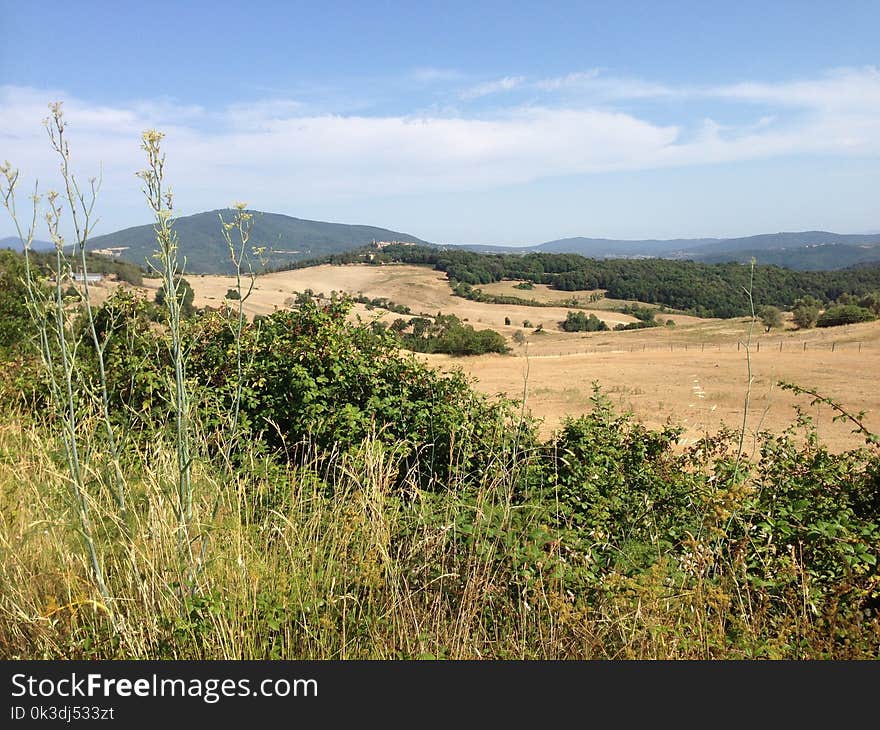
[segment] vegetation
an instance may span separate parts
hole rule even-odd
[[[173,282],[169,284],[169,288],[174,288],[176,292],[176,298],[180,311],[181,316],[190,317],[195,313],[194,300],[195,295],[191,285],[186,279],[178,275],[174,277]],[[167,307],[166,283],[163,283],[157,291],[155,295],[155,302],[160,307]],[[230,292],[234,290],[228,290],[226,297],[228,299],[235,299],[236,295],[230,296]],[[236,290],[235,294],[239,294]]]
[[[782,313],[778,308],[771,305],[764,305],[758,309],[757,314],[767,333],[774,328],[781,328],[783,325],[783,318]]]
[[[796,300],[792,312],[793,316],[793,320],[797,327],[801,329],[809,329],[816,325],[822,307],[821,302],[812,297],[808,296]]]
[[[575,332],[584,331],[588,332],[605,331],[609,329],[605,322],[599,319],[595,314],[591,313],[587,315],[583,312],[568,311],[565,321],[559,323],[562,330],[569,332]]]
[[[436,249],[417,246],[389,246],[382,251],[383,261],[430,265],[445,272],[458,295],[488,297],[495,303],[524,304],[533,302],[512,297],[477,294],[473,287],[505,279],[518,279],[547,285],[562,291],[604,289],[608,297],[659,305],[705,317],[729,317],[750,315],[749,307],[744,303],[743,290],[749,283],[750,267],[738,263],[710,264],[659,259],[592,260],[573,254],[481,254],[458,249]],[[759,296],[755,306],[769,305],[789,310],[797,300],[809,296],[825,303],[832,302],[845,293],[861,296],[880,290],[880,264],[835,271],[794,271],[772,266],[756,266],[754,274],[754,290]],[[363,260],[365,252],[350,252],[327,261],[340,263]]]
[[[396,332],[456,338],[470,326],[444,315],[385,328],[351,319],[351,300],[302,298],[297,308],[246,322],[241,309],[251,292],[246,252],[252,218],[242,203],[221,224],[236,274],[238,300],[181,318],[181,296],[166,296],[162,324],[149,326],[149,303],[121,290],[100,306],[87,307],[87,296],[64,298],[65,252],[58,246],[54,282],[17,257],[0,257],[4,276],[25,299],[30,324],[22,331],[22,309],[0,310],[4,365],[0,373],[0,652],[3,658],[321,659],[876,658],[880,639],[880,438],[864,427],[863,417],[807,388],[795,391],[828,404],[864,438],[864,446],[842,454],[829,454],[804,414],[783,434],[759,433],[751,456],[742,449],[744,432],[723,431],[681,451],[675,425],[652,432],[616,409],[595,385],[591,409],[544,442],[523,404],[477,394],[461,373],[442,374],[399,350]],[[143,136],[149,164],[142,177],[156,223],[159,270],[168,291],[182,292],[171,198],[163,193],[161,134]],[[16,172],[2,167],[2,197],[13,216]],[[34,229],[22,230],[26,252]]]
[[[381,308],[399,314],[411,314],[411,310],[408,306],[396,303],[384,297],[369,298],[361,294],[359,294],[352,299],[356,302],[365,304],[366,308],[370,310],[377,308]]]
[[[251,215],[253,240],[260,241],[262,250],[258,258],[260,270],[269,270],[289,266],[297,261],[325,256],[368,245],[373,241],[409,241],[415,243],[425,243],[419,239],[408,234],[371,226],[351,225],[305,220],[278,214],[255,211],[246,211]],[[182,255],[186,258],[188,272],[229,274],[234,272],[219,222],[219,217],[224,211],[216,210],[179,218],[175,223],[182,242]],[[92,248],[124,248],[119,255],[137,267],[152,259],[155,243],[153,225],[143,225],[92,238]]]
[[[86,271],[93,274],[101,274],[105,277],[136,286],[142,286],[145,270],[137,265],[102,255],[85,252]],[[43,275],[51,275],[54,269],[55,261],[55,252],[40,252],[31,250],[28,254],[31,266]],[[9,249],[0,249],[0,256],[4,257],[13,256],[18,257],[24,267],[24,256],[20,248],[16,251]],[[79,260],[71,264],[71,273],[81,273],[81,266]]]
[[[505,338],[492,329],[476,330],[470,325],[463,322],[453,314],[445,315],[439,313],[432,319],[425,317],[416,317],[408,321],[398,319],[392,324],[391,331],[397,333],[402,346],[415,352],[436,353],[445,353],[455,355],[477,355],[489,353],[505,353],[509,351]]]
[[[870,321],[877,318],[871,310],[852,304],[838,304],[830,307],[819,316],[816,325],[819,327],[826,327]]]

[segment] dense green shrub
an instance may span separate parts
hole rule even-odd
[[[25,270],[23,257],[7,250],[0,250],[0,350],[16,346],[28,337],[31,327],[30,315],[27,308],[27,290],[24,282]]]
[[[607,331],[609,328],[605,322],[592,313],[588,315],[581,311],[569,311],[565,320],[559,323],[560,327],[565,331],[570,332],[576,332],[585,331],[589,332],[600,331]]]
[[[828,327],[875,320],[876,318],[872,311],[856,305],[850,304],[835,305],[830,307],[818,317],[816,324],[819,327]]]
[[[807,296],[796,300],[792,312],[793,316],[793,320],[797,327],[801,329],[807,329],[815,326],[822,308],[821,302],[813,297]]]
[[[679,548],[686,532],[696,530],[698,518],[695,508],[695,485],[700,481],[683,470],[672,449],[682,429],[671,427],[658,431],[649,431],[628,416],[616,413],[607,397],[594,385],[593,410],[587,415],[566,420],[561,431],[545,447],[547,486],[560,504],[558,515],[589,547],[592,563],[628,572],[641,569],[652,562],[651,553]]]
[[[836,304],[832,307],[830,307],[820,314],[816,322],[816,327],[835,327],[842,324],[854,324],[858,322],[870,322],[876,318],[870,309],[866,309],[855,304]]]
[[[391,331],[348,321],[352,301],[343,299],[320,305],[313,301],[305,302],[297,310],[277,312],[245,327],[241,338],[245,361],[242,410],[245,428],[273,448],[288,449],[303,441],[328,451],[353,447],[370,435],[395,443],[406,443],[418,456],[422,468],[445,473],[452,468],[469,470],[492,457],[492,449],[512,438],[532,439],[530,423],[522,435],[505,425],[504,414],[509,406],[503,401],[493,403],[471,389],[462,373],[444,375],[399,352],[399,342]],[[221,410],[233,391],[235,370],[230,354],[233,343],[231,330],[220,313],[210,313],[196,319],[188,335],[190,346],[189,375],[216,404],[213,410]],[[453,450],[455,445],[469,444],[465,452]]]
[[[180,305],[181,315],[185,317],[191,317],[195,313],[194,300],[194,291],[188,281],[182,277],[177,277],[175,281],[175,287]],[[165,307],[166,294],[164,283],[157,291],[155,295],[155,303],[160,307]]]
[[[407,322],[397,320],[400,324],[392,327],[398,333],[402,346],[415,352],[434,353],[442,353],[454,355],[477,355],[489,353],[505,353],[510,350],[505,338],[493,329],[476,330],[470,325],[463,322],[453,314],[445,315],[439,313],[431,319],[424,317],[417,317]]]

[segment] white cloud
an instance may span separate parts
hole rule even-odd
[[[467,100],[471,100],[498,93],[503,92],[511,91],[522,86],[526,80],[524,76],[505,76],[503,78],[479,84],[466,89],[461,92],[461,98]]]
[[[568,103],[535,107],[510,107],[482,116],[460,112],[381,116],[314,114],[295,100],[274,100],[210,110],[165,99],[116,105],[94,104],[59,91],[0,86],[0,159],[9,159],[29,178],[40,177],[43,190],[57,183],[57,166],[41,126],[49,101],[63,98],[75,168],[84,179],[96,173],[102,164],[105,179],[100,208],[108,221],[103,231],[148,220],[134,172],[145,165],[139,143],[142,130],[155,127],[166,132],[167,172],[183,215],[221,206],[241,198],[257,208],[295,214],[305,206],[417,193],[480,190],[557,176],[708,164],[806,154],[880,156],[880,75],[875,68],[836,71],[816,79],[781,83],[750,83],[695,89],[676,88],[631,80],[617,89],[617,97],[664,94],[688,99],[690,107],[720,99],[736,106],[740,120],[758,104],[766,108],[748,122],[727,123],[723,109],[706,109],[696,123],[684,113],[674,124],[662,124],[612,108],[614,80],[589,71],[542,82],[548,89],[603,84],[603,106]],[[499,90],[527,85],[523,77],[508,76],[491,83]]]
[[[880,70],[872,66],[858,69],[847,68],[830,71],[820,78],[774,83],[746,82],[706,89],[703,93],[707,95],[736,101],[815,109],[863,109],[875,112],[880,108]]]

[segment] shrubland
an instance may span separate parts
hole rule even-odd
[[[350,318],[350,299],[303,300],[293,309],[248,321],[241,310],[251,291],[244,253],[250,228],[243,204],[222,222],[237,273],[235,292],[220,309],[179,316],[186,293],[177,263],[171,198],[149,194],[161,189],[160,135],[150,132],[143,140],[150,162],[143,179],[153,208],[166,295],[159,318],[153,304],[122,290],[99,306],[64,292],[64,250],[57,251],[54,281],[36,268],[15,269],[21,258],[1,259],[14,296],[1,313],[0,404],[0,655],[6,658],[268,658],[487,658],[491,659],[636,658],[875,658],[880,648],[880,443],[843,404],[829,404],[864,437],[864,446],[841,454],[829,454],[804,412],[783,434],[757,433],[750,449],[742,432],[726,430],[682,451],[677,426],[651,431],[612,405],[596,384],[590,413],[570,420],[545,441],[523,403],[478,394],[462,373],[441,374],[401,350],[394,333]],[[7,164],[6,203],[15,179]]]

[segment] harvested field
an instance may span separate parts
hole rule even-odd
[[[307,289],[328,295],[333,291],[385,298],[410,307],[413,313],[452,313],[478,328],[490,327],[510,338],[518,330],[529,338],[526,346],[511,344],[512,354],[461,358],[440,355],[420,356],[442,369],[461,368],[476,379],[477,389],[521,398],[525,388],[528,408],[543,421],[542,430],[546,436],[568,416],[588,412],[594,380],[619,408],[630,410],[652,428],[671,421],[687,428],[683,443],[690,443],[704,433],[714,432],[723,425],[740,427],[747,384],[745,343],[749,338],[749,318],[705,320],[685,315],[670,315],[677,326],[623,332],[567,333],[557,329],[569,308],[477,303],[453,296],[444,275],[424,266],[325,266],[261,275],[246,308],[249,314],[266,314],[288,305],[293,293]],[[880,432],[880,322],[833,328],[796,331],[788,322],[785,330],[765,333],[759,323],[752,329],[750,350],[753,374],[748,429],[779,432],[795,420],[794,404],[799,404],[816,422],[821,437],[830,448],[841,450],[862,444],[849,425],[831,421],[834,414],[828,406],[810,406],[809,398],[781,390],[776,384],[779,379],[814,388],[855,412],[866,410],[866,425]],[[235,280],[221,276],[189,276],[199,306],[218,306]],[[515,289],[513,281],[484,286],[485,291],[553,301],[573,295],[588,299],[586,292],[556,292],[540,286],[528,291]],[[616,303],[601,299],[593,311],[610,325],[635,319],[602,308]],[[400,315],[358,305],[357,314],[392,321]],[[541,323],[544,333],[533,331]],[[521,327],[527,319],[532,327]]]

